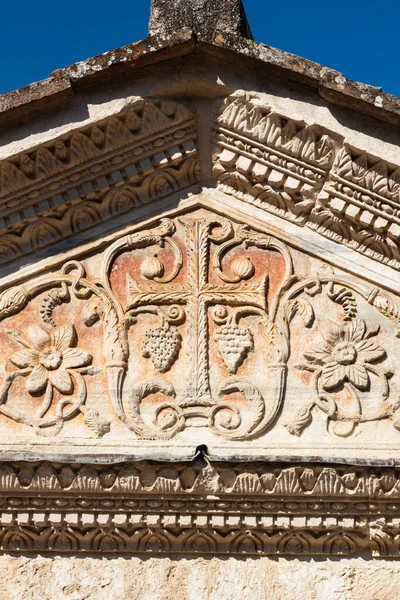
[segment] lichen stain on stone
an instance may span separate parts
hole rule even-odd
[[[217,34],[215,38],[215,41],[218,43],[223,43],[225,40],[222,34]]]

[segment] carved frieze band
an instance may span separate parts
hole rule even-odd
[[[199,178],[196,148],[196,133],[194,116],[185,105],[166,102],[138,101],[129,111],[68,135],[37,149],[13,157],[0,163],[0,265],[9,262],[23,255],[61,240],[153,200],[166,196],[195,183]]]
[[[218,464],[206,464],[202,460],[190,464],[128,463],[111,466],[11,463],[3,463],[0,467],[0,551],[51,552],[155,553],[279,555],[351,555],[363,552],[379,557],[400,557],[400,525],[395,516],[400,507],[400,474],[399,470],[352,467],[293,466]]]
[[[400,269],[400,167],[388,164],[379,159],[348,147],[331,132],[308,126],[275,113],[255,94],[238,92],[224,101],[215,125],[215,140],[219,147],[214,170],[221,189],[266,210],[301,225],[306,226],[339,243],[344,243],[350,247],[396,269]]]
[[[77,131],[35,149],[0,162],[0,265],[54,243],[138,206],[185,188],[200,180],[196,146],[197,134],[195,116],[185,105],[171,102],[140,100],[126,112]],[[216,158],[214,171],[221,189],[298,224],[312,228],[323,235],[400,270],[399,238],[400,232],[400,168],[346,146],[332,132],[310,127],[273,112],[257,95],[238,92],[225,100],[215,126],[215,138],[220,150]]]

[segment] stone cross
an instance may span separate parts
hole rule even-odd
[[[264,313],[267,302],[267,290],[265,278],[257,284],[245,283],[238,278],[229,279],[220,271],[219,259],[213,265],[219,272],[219,283],[209,282],[210,242],[220,243],[229,240],[226,244],[222,245],[220,253],[222,258],[224,248],[230,249],[240,245],[246,240],[248,244],[268,248],[269,238],[256,234],[252,235],[245,230],[242,237],[234,237],[229,222],[222,218],[216,217],[212,220],[202,219],[186,219],[181,221],[184,226],[187,240],[187,282],[178,284],[168,283],[167,288],[152,284],[140,284],[129,276],[130,299],[128,313],[136,315],[142,311],[149,312],[149,306],[185,305],[189,331],[190,362],[189,375],[189,388],[185,394],[185,399],[180,401],[181,406],[211,406],[216,403],[212,398],[209,379],[209,341],[208,308],[220,304],[220,309],[231,304],[242,308],[243,314],[252,313],[257,307],[256,314]],[[221,237],[211,231],[215,228],[223,232]],[[183,265],[182,257],[177,262]]]
[[[175,31],[188,28],[195,32],[205,35],[220,32],[230,33],[246,38],[253,39],[242,2],[242,0],[152,0],[149,30],[149,35],[156,35],[167,36]]]

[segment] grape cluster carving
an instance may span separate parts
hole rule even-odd
[[[178,358],[182,342],[182,338],[176,327],[162,326],[160,327],[150,327],[144,332],[142,350],[143,357],[147,358],[151,358],[155,368],[161,373],[167,372]]]

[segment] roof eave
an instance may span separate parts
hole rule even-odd
[[[203,51],[226,59],[231,54],[238,56],[250,66],[256,66],[269,74],[316,89],[321,97],[327,102],[344,107],[396,126],[400,126],[400,98],[386,93],[379,88],[347,79],[339,72],[322,65],[275,48],[227,33],[217,32],[212,35],[204,35],[187,30],[180,30],[166,37],[155,36],[85,60],[53,72],[49,78],[12,92],[0,95],[0,121],[23,117],[28,113],[62,102],[79,92],[79,88],[90,84],[115,78],[147,65],[187,55],[197,51]]]

